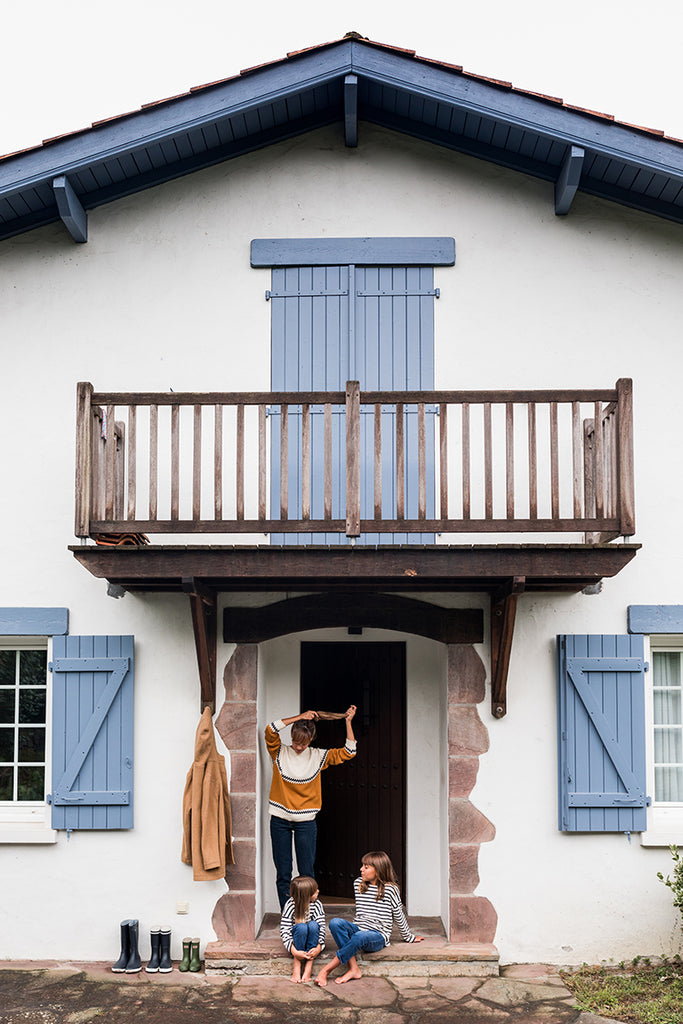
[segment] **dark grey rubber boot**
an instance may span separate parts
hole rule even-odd
[[[159,973],[170,973],[173,969],[170,952],[171,938],[171,929],[162,929],[160,932],[160,950]]]
[[[129,926],[131,922],[128,920],[123,920],[120,925],[121,950],[119,958],[116,963],[112,966],[112,971],[116,973],[121,973],[125,972],[130,954],[130,949]]]
[[[125,973],[136,973],[140,971],[142,966],[138,948],[138,940],[139,922],[136,918],[128,922],[128,929],[130,945],[129,950],[129,957],[125,969]]]
[[[151,957],[148,964],[145,969],[147,973],[155,973],[159,971],[160,967],[160,937],[161,933],[159,929],[154,929],[150,931],[151,949]]]

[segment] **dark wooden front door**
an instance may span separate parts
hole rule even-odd
[[[352,703],[358,708],[353,725],[358,744],[357,756],[350,762],[327,769],[322,773],[322,810],[318,816],[316,875],[323,896],[347,898],[353,895],[352,882],[358,876],[361,855],[372,850],[385,850],[391,858],[401,883],[405,888],[405,643],[324,643],[304,642],[301,646],[301,709],[344,711]],[[316,747],[341,747],[345,740],[344,722],[317,722]]]

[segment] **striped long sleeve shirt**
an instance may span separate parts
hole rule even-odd
[[[280,927],[280,932],[283,943],[288,952],[291,952],[293,941],[292,933],[295,922],[295,911],[294,900],[290,897],[285,904],[282,913]],[[322,951],[325,946],[325,914],[323,906],[320,900],[314,900],[309,906],[307,921],[313,921],[317,923],[319,928],[319,943]]]
[[[415,936],[410,930],[401,901],[399,890],[395,885],[389,884],[385,885],[383,898],[377,899],[378,888],[376,884],[369,884],[365,893],[360,892],[361,877],[354,880],[354,889],[356,909],[354,922],[360,930],[376,930],[384,937],[385,945],[389,945],[393,923],[397,924],[403,941],[411,943],[415,941]]]

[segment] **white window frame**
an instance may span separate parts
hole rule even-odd
[[[21,844],[56,843],[58,833],[50,826],[50,808],[46,798],[41,802],[33,801],[0,801],[0,844],[14,843]],[[30,636],[0,636],[0,650],[45,650],[48,665],[52,657],[52,637]],[[52,696],[51,673],[46,670],[46,726],[45,749],[45,791],[47,794],[51,777],[51,746]]]
[[[654,651],[670,651],[679,652],[683,657],[683,634],[657,634],[645,638],[645,656],[651,670],[645,673],[645,701],[647,780],[647,792],[651,799],[651,803],[647,810],[647,831],[641,834],[641,846],[667,847],[672,844],[683,845],[683,802],[655,802],[654,735],[654,684],[653,659],[652,655]]]

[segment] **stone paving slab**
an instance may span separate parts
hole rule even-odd
[[[115,975],[108,964],[26,963],[0,961],[0,1024],[161,1024],[284,1024],[411,1024],[427,1018],[431,1024],[609,1024],[606,1019],[579,1011],[555,968],[541,965],[514,965],[501,968],[501,978],[467,978],[365,977],[337,986],[332,975],[325,990],[312,983],[298,985],[283,977],[219,978],[190,973]]]

